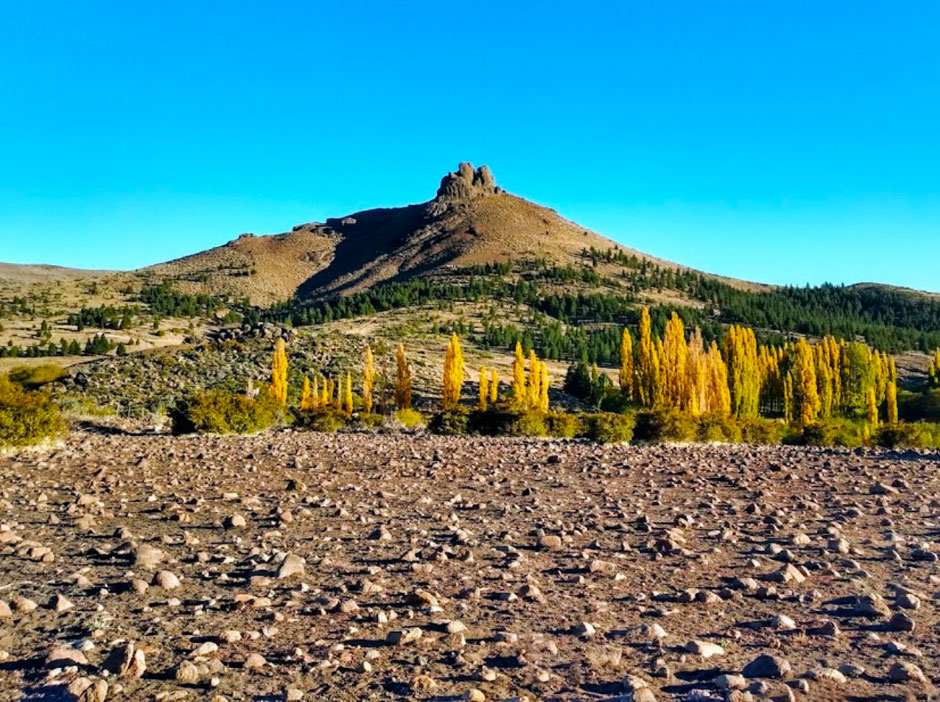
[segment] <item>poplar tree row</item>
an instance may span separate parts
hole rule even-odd
[[[696,416],[705,413],[729,414],[743,418],[782,414],[791,425],[804,427],[833,416],[864,418],[873,429],[881,421],[897,423],[897,374],[894,359],[859,342],[847,342],[827,336],[814,345],[802,339],[779,346],[758,345],[753,329],[741,326],[730,326],[720,345],[713,341],[706,349],[699,329],[687,335],[681,318],[673,312],[661,338],[652,336],[649,312],[644,306],[641,313],[636,346],[628,329],[624,329],[621,338],[619,379],[621,390],[629,399],[647,407],[679,410]],[[931,379],[940,382],[940,354],[939,350],[932,364]]]
[[[300,395],[299,410],[306,412],[339,411],[351,417],[353,409],[353,388],[352,373],[348,371],[337,379],[321,376],[304,376]],[[282,406],[286,406],[288,395],[288,364],[285,341],[280,338],[276,341],[272,359],[270,392],[275,401]],[[410,365],[407,361],[403,345],[399,342],[396,353],[396,381],[394,395],[395,408],[399,410],[410,410],[412,398],[412,373]],[[364,351],[361,375],[360,395],[362,410],[367,414],[373,413],[376,372],[374,354],[368,345]]]

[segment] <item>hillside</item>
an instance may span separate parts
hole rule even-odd
[[[640,305],[650,306],[654,331],[661,333],[668,315],[676,309],[688,327],[700,327],[707,342],[721,337],[729,324],[753,326],[763,342],[778,344],[791,336],[857,338],[890,353],[914,352],[906,363],[915,377],[923,376],[927,351],[940,345],[940,295],[869,283],[809,288],[772,287],[699,272],[625,247],[497,186],[490,169],[465,163],[443,177],[431,201],[399,207],[373,209],[294,227],[290,232],[267,236],[244,234],[225,245],[136,271],[112,273],[39,266],[0,265],[0,355],[8,365],[22,358],[61,357],[63,365],[119,350],[132,353],[242,333],[233,328],[267,322],[309,328],[314,336],[338,325],[344,335],[373,330],[390,340],[430,339],[444,331],[456,330],[484,353],[503,354],[519,340],[549,360],[567,362],[584,358],[602,365],[617,359],[620,328],[636,326]]]
[[[48,283],[77,280],[108,275],[107,271],[79,269],[41,264],[13,264],[0,262],[0,285],[27,285],[35,283]]]
[[[401,281],[437,273],[442,268],[538,259],[558,265],[572,265],[585,249],[611,250],[665,267],[680,268],[677,264],[662,261],[621,245],[564,218],[554,211],[510,194],[498,187],[486,165],[474,170],[471,164],[462,163],[456,172],[445,175],[433,199],[425,203],[396,208],[373,209],[294,227],[292,232],[270,236],[243,235],[228,244],[141,271],[142,275],[179,280],[183,290],[247,298],[254,304],[270,304],[294,297],[315,298],[359,292],[386,281]],[[757,287],[740,281],[726,280],[738,286]]]

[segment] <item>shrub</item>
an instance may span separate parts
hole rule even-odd
[[[18,367],[14,368],[9,372],[8,376],[11,381],[20,385],[28,389],[36,389],[44,385],[55,381],[66,375],[66,371],[62,368],[54,364],[44,364],[31,367]]]
[[[604,443],[630,442],[634,434],[634,426],[637,418],[633,415],[626,415],[614,413],[595,413],[582,415],[582,434],[585,438]]]
[[[170,413],[174,433],[253,433],[271,427],[279,419],[279,408],[275,400],[268,394],[263,392],[256,398],[248,398],[243,395],[221,390],[215,390],[206,392],[200,392],[179,403]]]
[[[333,433],[346,426],[349,420],[345,413],[334,408],[310,410],[295,410],[293,413],[294,424],[298,426],[311,429],[317,431]]]
[[[863,444],[863,423],[856,423],[849,420],[827,419],[805,427],[802,431],[796,431],[785,437],[785,443],[807,446],[831,446],[858,447]]]
[[[544,415],[544,423],[546,431],[549,436],[563,438],[573,438],[583,431],[583,427],[582,422],[577,415],[560,411],[550,411]]]
[[[470,413],[467,430],[471,432],[491,436],[545,436],[547,432],[544,419],[546,414],[537,410],[519,410],[493,407],[486,410],[476,410]]]
[[[367,428],[378,428],[383,424],[384,418],[381,414],[373,413],[366,413],[364,412],[359,414],[358,418],[360,423]]]
[[[780,442],[782,438],[784,430],[784,424],[780,421],[763,418],[747,418],[738,420],[740,427],[740,440],[745,443],[756,444],[775,444]]]
[[[468,430],[470,411],[464,406],[459,405],[448,410],[439,412],[433,415],[428,427],[434,433],[446,435],[460,435],[467,434]]]
[[[348,418],[344,412],[336,410],[329,410],[313,413],[308,426],[315,431],[333,433],[338,431],[346,426],[348,422]]]
[[[695,418],[690,415],[674,410],[655,410],[639,413],[636,417],[636,426],[634,434],[637,440],[654,442],[661,441],[679,441],[686,442],[694,440],[698,434],[698,423]]]
[[[412,430],[425,426],[425,419],[421,413],[412,409],[399,409],[394,414],[394,419],[398,421],[405,429]]]
[[[731,443],[740,442],[742,438],[741,426],[733,416],[717,413],[709,413],[699,417],[696,437],[698,441]]]
[[[617,389],[612,387],[608,387],[603,398],[600,403],[600,409],[604,412],[625,413],[636,407],[635,403],[631,402],[628,397]]]
[[[26,391],[5,378],[0,377],[0,445],[22,446],[36,443],[44,439],[58,435],[64,428],[57,406],[46,393]]]
[[[891,448],[899,447],[916,448],[932,448],[940,445],[940,435],[935,434],[935,427],[925,423],[900,423],[889,425],[883,425],[877,429],[872,442],[879,446]]]

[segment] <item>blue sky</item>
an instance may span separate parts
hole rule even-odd
[[[393,206],[430,199],[442,174],[463,159],[491,165],[498,183],[627,245],[704,270],[753,280],[794,284],[874,280],[940,291],[940,57],[936,40],[940,9],[937,2],[688,2],[472,3],[257,2],[253,3],[0,2],[0,261],[43,262],[84,267],[131,268],[179,256],[228,241],[243,232],[268,233],[374,206]]]

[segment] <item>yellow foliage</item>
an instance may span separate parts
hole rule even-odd
[[[549,388],[550,382],[546,362],[540,362],[540,381],[539,386],[540,390],[539,403],[539,409],[544,412],[547,412],[549,408]]]
[[[896,382],[892,381],[886,384],[885,400],[886,410],[886,419],[889,424],[897,424],[898,420],[897,389]]]
[[[280,405],[286,405],[288,388],[287,379],[287,371],[288,365],[286,353],[286,346],[283,338],[278,338],[275,344],[275,348],[273,356],[271,374],[272,382],[271,386],[273,395]]]
[[[497,403],[498,397],[499,380],[497,371],[494,367],[490,372],[490,384],[489,388],[490,394],[490,403],[493,404]]]
[[[454,409],[459,403],[464,377],[464,363],[461,346],[457,336],[454,332],[451,337],[445,357],[444,365],[442,398],[444,410]]]
[[[525,406],[526,400],[526,391],[525,362],[521,345],[518,341],[515,348],[513,364],[512,397],[512,405],[516,408],[521,408]]]
[[[342,408],[347,417],[351,416],[353,408],[352,379],[351,373],[347,372],[345,378],[345,383],[343,395],[343,406]]]
[[[406,359],[403,344],[399,343],[397,348],[396,357],[397,368],[395,394],[395,402],[397,410],[410,410],[412,398],[412,375],[410,366]]]
[[[362,399],[363,411],[368,414],[372,413],[373,401],[373,394],[375,379],[375,366],[373,353],[370,346],[367,346],[364,353],[364,358],[362,376]]]
[[[487,410],[487,405],[489,396],[489,392],[487,370],[484,364],[481,368],[479,380],[479,393],[478,408],[483,411]]]

